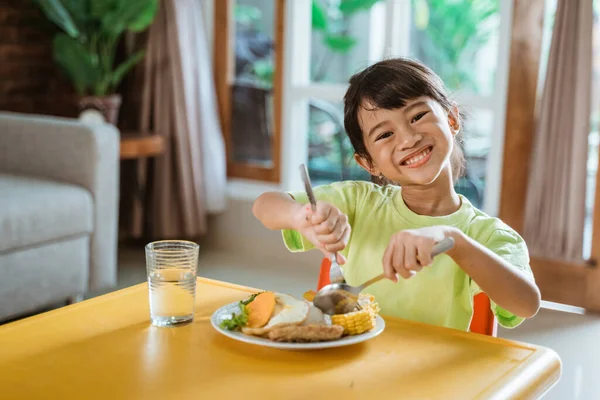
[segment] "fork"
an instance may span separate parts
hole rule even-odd
[[[329,274],[330,279],[330,283],[346,283],[343,274],[343,272],[340,266],[337,262],[337,253],[333,253],[331,256],[331,264]]]
[[[300,164],[300,171],[304,185],[307,196],[311,205],[312,211],[315,212],[316,210],[316,199],[312,187],[309,175],[305,164]],[[334,252],[330,257],[331,264],[329,273],[330,283],[345,283],[343,272],[337,261],[337,252]]]

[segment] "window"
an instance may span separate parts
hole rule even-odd
[[[410,55],[422,61],[437,72],[450,90],[459,90],[482,95],[491,95],[495,90],[495,78],[498,62],[499,0],[471,1],[413,0],[410,48]]]
[[[312,4],[311,45],[311,61],[310,76],[312,82],[345,83],[349,77],[357,70],[367,66],[369,59],[369,37],[372,25],[378,21],[370,21],[369,9],[379,1],[375,0],[358,1],[322,0],[314,0]]]
[[[309,110],[308,167],[313,183],[317,185],[330,183],[334,181],[345,180],[370,180],[369,174],[360,167],[353,159],[353,148],[344,130],[343,119],[343,106],[341,102],[334,103],[314,98],[308,100]]]
[[[215,57],[215,77],[219,99],[221,123],[225,138],[228,162],[228,175],[238,177],[274,182],[279,182],[281,99],[282,54],[280,50],[283,39],[283,0],[228,0],[215,2],[214,47]]]
[[[231,0],[215,3],[216,15],[228,14],[215,22],[215,59],[231,59],[215,66],[221,106],[226,108],[223,124],[227,143],[229,175],[278,183],[284,190],[301,188],[298,170],[299,163],[306,163],[316,184],[345,179],[370,179],[354,161],[352,148],[344,132],[342,102],[349,77],[370,64],[387,57],[408,56],[420,59],[440,75],[467,116],[463,132],[465,138],[464,149],[468,164],[466,176],[457,183],[457,190],[465,195],[477,206],[492,214],[497,213],[503,143],[510,23],[512,0],[456,0],[451,2],[442,0],[319,0],[287,1],[283,10],[283,0]],[[224,48],[232,49],[232,55],[224,56]],[[222,101],[223,91],[229,97]],[[277,112],[283,101],[285,108]]]
[[[441,0],[412,0],[412,18],[409,54],[422,61],[429,66],[442,78],[449,90],[455,93],[459,104],[467,115],[463,131],[464,137],[464,151],[467,162],[466,175],[456,183],[456,190],[467,196],[476,207],[485,208],[485,194],[488,171],[488,160],[494,135],[500,132],[494,132],[494,117],[501,117],[503,104],[496,104],[490,96],[503,90],[498,90],[496,75],[498,65],[500,26],[499,0],[449,2]],[[487,211],[494,213],[493,208],[488,201]]]
[[[273,161],[271,139],[273,135],[273,98],[272,94],[274,69],[274,20],[272,3],[248,0],[236,0],[234,8],[235,34],[234,59],[234,79],[232,86],[231,142],[233,162],[250,163],[258,165],[271,166]]]
[[[350,75],[375,62],[389,56],[407,56],[420,59],[440,75],[467,116],[463,131],[465,136],[464,151],[468,162],[466,176],[457,183],[457,190],[465,195],[477,206],[492,214],[496,214],[500,177],[506,94],[508,47],[512,1],[486,0],[474,1],[412,0],[408,1],[378,0],[351,1],[335,0],[314,0],[311,7],[304,2],[288,2],[288,7],[293,8],[294,20],[287,19],[288,46],[293,46],[286,53],[286,65],[292,64],[296,71],[286,87],[290,120],[303,121],[295,130],[285,133],[296,138],[287,141],[295,143],[284,156],[288,162],[300,163],[308,161],[309,170],[316,183],[326,183],[342,179],[369,179],[368,175],[354,163],[352,148],[343,130],[343,98]],[[286,185],[299,187],[299,180],[290,175]],[[298,151],[298,146],[304,146],[306,151]],[[297,170],[290,166],[292,174]]]

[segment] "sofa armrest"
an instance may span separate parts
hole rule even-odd
[[[106,124],[88,125],[73,119],[0,112],[0,171],[49,179],[85,187],[91,194],[94,200],[94,232],[91,239],[89,282],[89,290],[95,290],[116,285],[119,170],[119,132],[114,126]]]

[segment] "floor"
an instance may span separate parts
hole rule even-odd
[[[544,307],[535,318],[513,330],[499,329],[499,336],[510,339],[544,346],[555,350],[561,357],[563,364],[563,372],[560,382],[545,396],[546,400],[600,400],[600,344],[600,315],[585,315],[581,310],[544,302]],[[266,259],[258,260],[221,252],[205,252],[200,255],[199,266],[199,275],[209,278],[223,280],[248,286],[285,292],[295,295],[300,295],[315,285],[318,274],[318,266],[284,265],[280,262]],[[120,253],[119,268],[119,286],[124,287],[145,281],[145,273],[143,249],[122,249]]]

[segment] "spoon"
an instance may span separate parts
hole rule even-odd
[[[357,305],[359,293],[369,286],[385,278],[384,273],[371,279],[359,286],[350,286],[344,282],[340,283],[332,283],[322,288],[315,296],[313,300],[314,306],[320,309],[323,313],[328,315],[343,314],[355,311]],[[454,245],[454,238],[448,237],[436,244],[433,248],[432,253],[432,258],[451,249]]]
[[[305,164],[300,164],[300,171],[301,175],[304,185],[307,196],[311,205],[312,211],[315,212],[316,210],[316,198],[313,191],[309,175]],[[345,283],[342,270],[337,261],[337,252],[334,252],[330,258],[331,264],[329,274],[331,284],[332,283]]]

